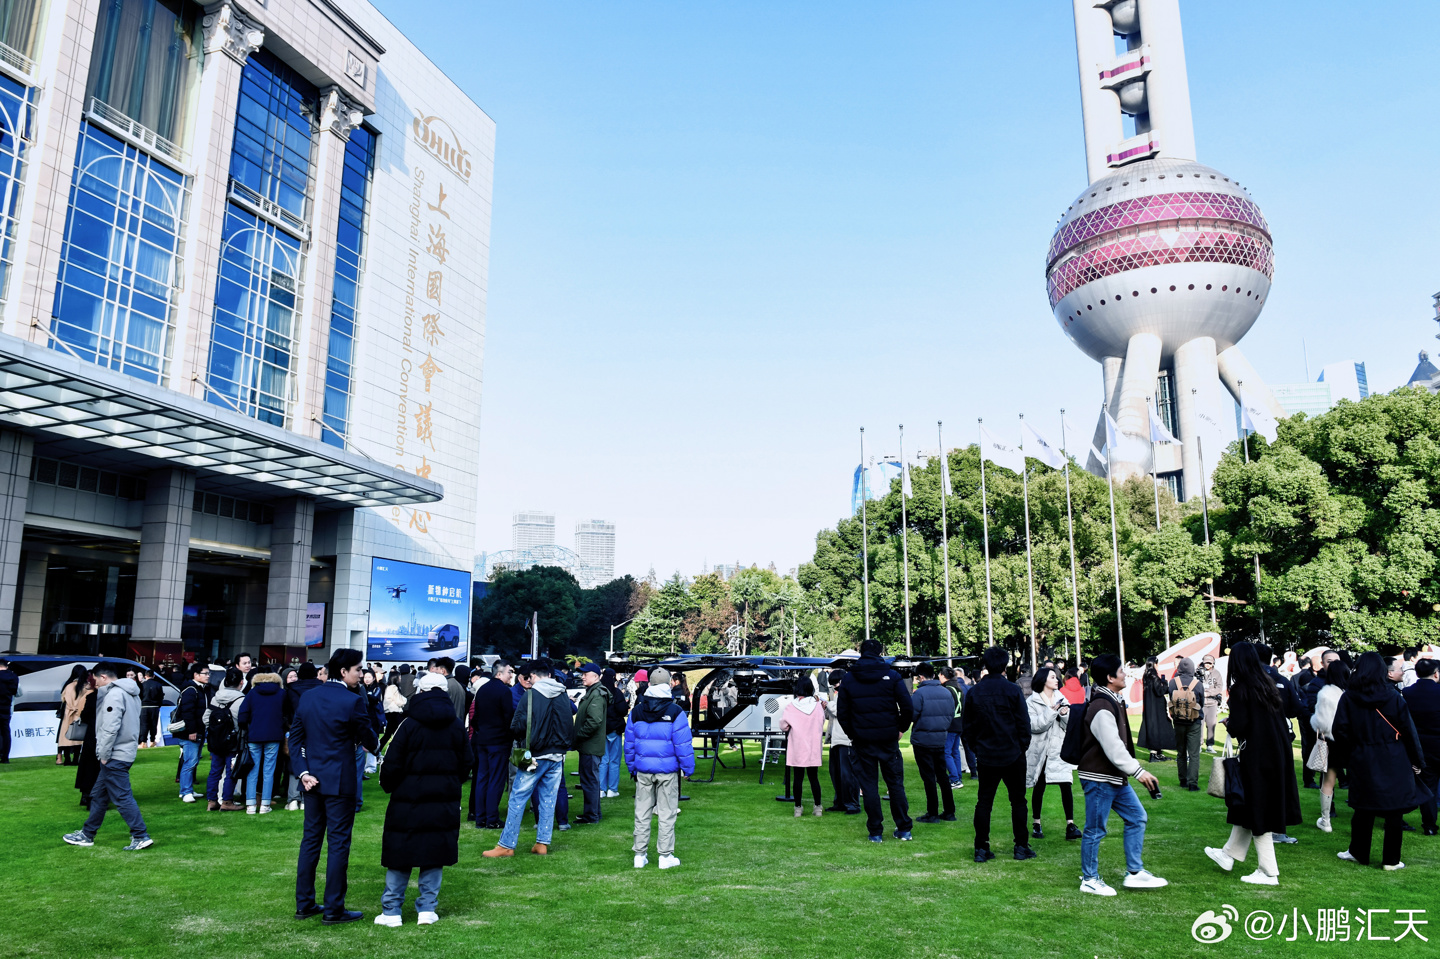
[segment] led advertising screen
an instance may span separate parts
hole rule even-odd
[[[325,630],[326,602],[313,602],[307,604],[305,627],[305,647],[323,647],[325,643]]]
[[[440,656],[450,657],[460,664],[467,659],[471,600],[471,572],[410,563],[375,556],[372,561],[372,573],[367,658],[372,661],[423,661]]]

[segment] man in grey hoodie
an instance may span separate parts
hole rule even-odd
[[[92,790],[89,816],[82,828],[63,837],[66,843],[79,846],[93,846],[95,836],[103,822],[110,802],[115,805],[131,831],[131,841],[125,851],[138,851],[153,844],[133,794],[130,781],[130,769],[137,756],[139,739],[141,706],[138,685],[132,679],[120,678],[120,671],[113,663],[101,662],[92,671],[96,688],[96,754],[101,768]]]

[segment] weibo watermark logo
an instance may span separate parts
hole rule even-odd
[[[1216,943],[1226,940],[1231,934],[1233,930],[1231,923],[1240,921],[1238,910],[1232,905],[1222,903],[1221,912],[1218,914],[1212,910],[1207,910],[1198,916],[1191,928],[1192,937],[1198,942],[1207,943]]]

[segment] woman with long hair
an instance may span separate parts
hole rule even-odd
[[[1424,765],[1423,754],[1407,702],[1387,680],[1387,665],[1378,653],[1371,651],[1358,657],[1346,694],[1340,699],[1333,725],[1334,738],[1343,751],[1350,784],[1347,801],[1353,810],[1349,848],[1338,853],[1340,859],[1368,866],[1375,819],[1384,819],[1382,865],[1385,871],[1396,871],[1405,867],[1400,858],[1405,813],[1416,808],[1426,798],[1416,780]]]
[[[92,695],[89,671],[85,666],[77,663],[72,668],[71,674],[62,688],[62,702],[60,710],[60,723],[57,732],[57,765],[74,765],[78,763],[82,741],[69,739],[66,734],[72,724],[80,720],[86,699]]]
[[[1343,662],[1336,660],[1324,670],[1324,685],[1318,693],[1316,706],[1311,722],[1318,742],[1326,742],[1328,755],[1327,767],[1320,785],[1321,816],[1316,821],[1317,828],[1326,833],[1332,832],[1333,797],[1340,769],[1344,768],[1340,747],[1334,740],[1333,727],[1338,705],[1348,686],[1350,670]]]
[[[1253,839],[1259,865],[1255,873],[1241,877],[1245,883],[1278,886],[1278,873],[1272,834],[1285,832],[1288,826],[1301,822],[1299,795],[1295,774],[1291,730],[1279,691],[1251,642],[1240,642],[1231,649],[1228,672],[1230,716],[1225,720],[1229,736],[1240,740],[1239,769],[1244,796],[1244,804],[1228,807],[1227,822],[1233,827],[1230,838],[1223,848],[1205,847],[1205,854],[1224,870],[1230,872],[1236,861],[1244,862]]]
[[[1175,733],[1167,712],[1168,682],[1159,674],[1157,657],[1150,657],[1147,661],[1142,680],[1143,696],[1142,722],[1136,746],[1149,750],[1149,761],[1154,762],[1168,761],[1162,750],[1175,749],[1176,745]]]
[[[1030,744],[1027,751],[1027,787],[1032,789],[1032,836],[1037,839],[1044,838],[1041,820],[1046,784],[1058,785],[1067,825],[1066,840],[1079,840],[1083,835],[1074,823],[1073,774],[1076,767],[1064,762],[1060,757],[1068,722],[1070,703],[1060,690],[1058,672],[1052,667],[1040,667],[1032,681],[1032,693],[1027,704],[1031,735]]]

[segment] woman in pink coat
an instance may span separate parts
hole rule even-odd
[[[813,811],[816,818],[822,815],[823,806],[818,773],[822,757],[822,733],[825,714],[818,704],[813,683],[809,677],[801,677],[796,684],[794,694],[796,698],[786,706],[781,716],[780,729],[789,733],[785,763],[794,769],[793,784],[796,818],[803,816],[803,779],[807,771],[813,798]]]

